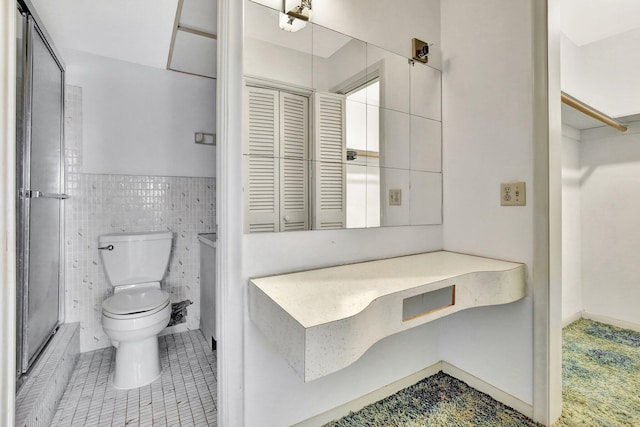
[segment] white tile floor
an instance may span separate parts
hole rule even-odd
[[[163,372],[161,378],[150,385],[137,389],[125,391],[116,390],[110,385],[108,380],[115,361],[114,347],[81,354],[80,359],[63,396],[51,426],[73,426],[169,426],[216,426],[217,409],[216,404],[217,390],[216,355],[210,349],[200,331],[198,330],[159,337],[160,355]]]

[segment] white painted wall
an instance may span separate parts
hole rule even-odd
[[[615,4],[608,0],[590,0],[586,2],[582,0],[561,0],[559,6],[561,18],[562,31],[570,37],[574,43],[580,46],[599,40],[620,34],[640,27],[639,15],[640,17],[640,4],[635,0],[616,0]]]
[[[582,182],[581,192],[582,208],[582,275],[584,307],[587,312],[640,326],[640,311],[637,306],[640,299],[640,265],[638,261],[638,249],[640,245],[640,173],[640,122],[635,122],[630,125],[628,133],[624,134],[607,127],[582,131],[581,150]]]
[[[562,90],[613,117],[621,117],[640,113],[640,86],[637,82],[637,71],[640,66],[640,50],[636,49],[640,42],[640,29],[636,29],[579,47],[563,36],[561,49],[562,73]]]
[[[33,0],[32,2],[50,34],[56,46],[60,49],[71,49],[164,69],[167,61],[178,2],[178,0],[137,0],[133,2],[126,0],[113,0],[106,2],[88,2],[81,0],[60,0],[53,2],[45,0]]]
[[[307,89],[312,88],[312,56],[309,54],[252,38],[246,38],[244,48],[244,67],[245,75],[271,80],[278,82],[286,82]],[[309,36],[309,44],[311,39]]]
[[[591,78],[589,71],[589,67],[585,67],[584,57],[581,53],[580,48],[573,43],[567,36],[561,35],[560,43],[561,63],[561,89],[567,93],[587,103],[597,103],[597,99],[593,99],[589,82]]]
[[[534,219],[531,197],[526,207],[500,207],[499,183],[520,180],[527,182],[527,194],[533,195],[533,156],[532,11],[530,2],[491,0],[480,2],[472,0],[442,0],[443,100],[444,249],[525,262],[530,273],[532,267],[534,251]],[[531,296],[508,305],[468,310],[443,319],[440,345],[443,359],[529,404],[533,402],[533,334],[532,301]]]
[[[88,173],[111,174],[215,177],[215,146],[194,144],[194,132],[215,133],[215,105],[216,91],[215,80],[140,65],[66,49],[62,52],[67,69],[67,84],[81,86],[83,91],[83,172]]]
[[[562,317],[563,321],[573,320],[583,309],[581,274],[581,255],[582,251],[581,238],[581,188],[580,139],[580,131],[564,124],[562,135],[562,276]]]

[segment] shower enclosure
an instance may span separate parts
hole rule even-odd
[[[64,193],[63,143],[64,121],[63,107],[64,93],[64,66],[28,1],[18,1],[17,41],[17,103],[16,107],[17,127],[17,242],[18,297],[17,302],[17,378],[27,372],[53,335],[61,322],[63,287],[63,199],[67,197]]]

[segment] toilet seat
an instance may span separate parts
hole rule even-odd
[[[159,289],[152,289],[146,288],[138,289],[134,288],[121,291],[103,301],[102,305],[103,311],[103,315],[115,319],[132,319],[151,315],[160,311],[166,307],[169,303],[170,294]]]

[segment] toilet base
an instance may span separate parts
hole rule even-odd
[[[148,385],[160,377],[162,372],[159,355],[158,337],[155,335],[140,341],[128,342],[120,341],[116,349],[115,371],[113,375],[112,383],[115,389],[132,389]]]

